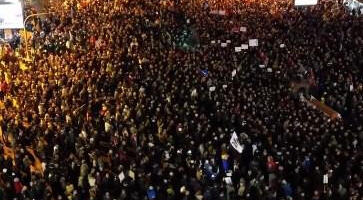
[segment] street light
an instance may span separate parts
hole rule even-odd
[[[54,12],[49,12],[45,13],[42,13],[32,14],[26,17],[23,24],[23,30],[25,34],[25,38],[26,52],[26,59],[29,60],[30,60],[29,55],[28,46],[27,33],[26,28],[26,24],[27,20],[28,20],[32,17],[34,17],[39,16],[52,14]]]

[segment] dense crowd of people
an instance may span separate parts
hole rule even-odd
[[[1,54],[0,99],[1,128],[0,149],[0,199],[13,200],[51,199],[58,200],[126,200],[157,199],[161,200],[288,199],[308,200],[343,199],[358,200],[363,198],[363,58],[363,18],[346,13],[341,2],[323,0],[311,7],[296,7],[288,0],[201,1],[117,0],[88,1],[70,0],[55,8],[50,8],[51,15],[32,19],[26,28],[33,33],[30,43],[32,61],[25,61],[25,48],[2,47]],[[310,93],[342,114],[342,119],[332,120],[320,110],[308,103]],[[290,83],[308,80],[309,91],[303,95],[294,93]],[[191,30],[183,36],[191,38],[190,48],[181,48],[176,39],[186,29]],[[254,38],[258,38],[258,46],[237,52],[234,47],[243,44]],[[234,131],[243,149],[241,154],[229,143]],[[215,10],[225,10],[222,15],[210,14]],[[246,31],[233,31],[236,27],[246,27]],[[227,47],[220,47],[228,39]]]

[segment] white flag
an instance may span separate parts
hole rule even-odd
[[[230,140],[230,144],[240,153],[242,153],[244,148],[243,147],[239,142],[238,139],[238,137],[236,133],[237,132],[233,132],[232,136]]]

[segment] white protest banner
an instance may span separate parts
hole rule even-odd
[[[265,68],[265,65],[259,65],[260,68]]]
[[[285,46],[285,44],[280,44],[280,48],[284,48]]]
[[[271,73],[272,72],[272,68],[267,68],[267,72]]]
[[[235,52],[241,52],[242,48],[240,47],[235,47]]]
[[[249,39],[249,46],[258,46],[258,39]]]
[[[226,43],[231,43],[231,40],[226,40]]]
[[[241,145],[238,140],[238,137],[236,133],[237,132],[233,132],[232,136],[230,140],[230,143],[237,152],[242,153],[244,148]]]
[[[248,49],[249,45],[247,44],[242,44],[241,47],[241,49],[246,50]]]
[[[221,43],[221,47],[227,47],[227,43]]]
[[[20,29],[24,28],[23,17],[23,9],[22,2],[24,1],[18,0],[1,0],[0,3],[0,11],[1,9],[0,16],[0,30],[3,29]]]
[[[213,40],[212,39],[211,44],[215,44],[216,42],[217,41]]]
[[[242,32],[246,32],[247,30],[247,28],[245,27],[240,27],[240,31]]]

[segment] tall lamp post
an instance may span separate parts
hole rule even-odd
[[[26,17],[23,24],[24,28],[23,26],[23,30],[25,34],[25,38],[26,54],[26,59],[29,60],[30,60],[29,56],[28,45],[27,33],[26,28],[26,24],[27,20],[28,20],[32,17],[47,15],[54,13],[52,12],[48,12],[46,13],[42,13],[32,14]]]

